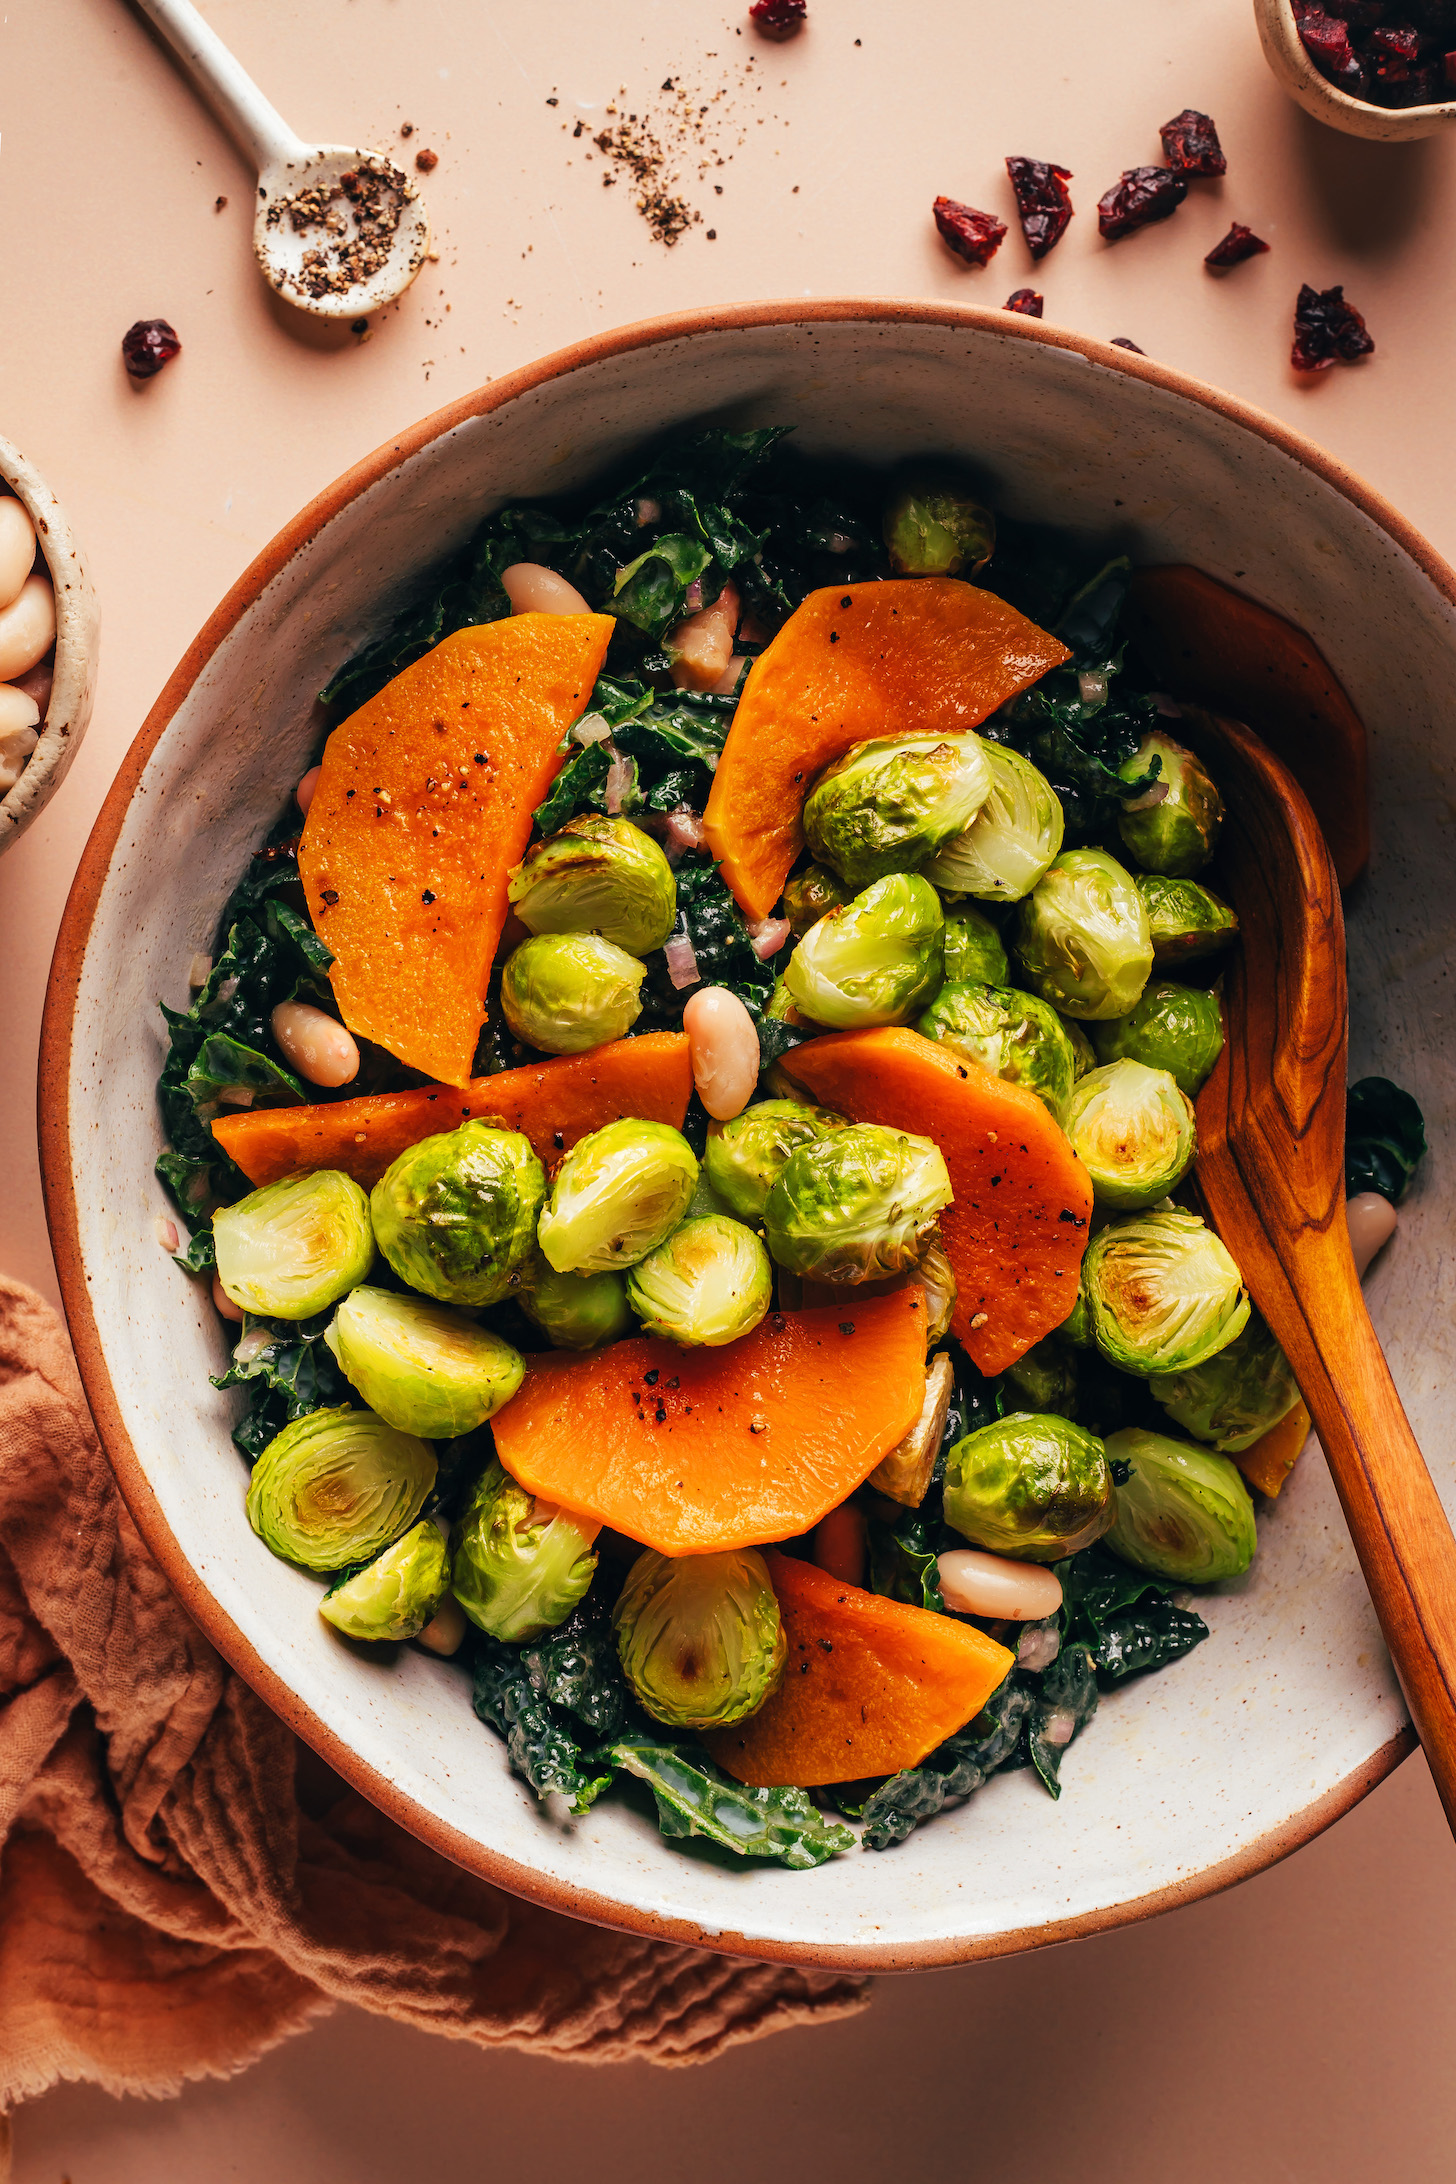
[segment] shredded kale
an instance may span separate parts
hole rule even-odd
[[[978,1714],[915,1769],[906,1770],[875,1785],[847,1785],[832,1793],[840,1809],[864,1819],[863,1847],[881,1851],[905,1839],[916,1827],[940,1812],[947,1803],[968,1798],[1015,1755],[1035,1701],[1028,1681],[1012,1671]]]
[[[661,697],[638,678],[601,677],[595,685],[590,708],[570,731],[574,750],[534,817],[538,832],[548,835],[586,811],[606,811],[605,784],[614,760],[625,761],[625,778],[617,807],[628,818],[685,807],[698,812],[705,804],[718,757],[725,742],[733,710],[732,699],[685,694]]]
[[[692,855],[677,866],[677,922],[674,935],[691,940],[701,983],[725,986],[740,995],[759,1024],[774,984],[775,967],[756,956],[740,909],[710,858]],[[638,1032],[680,1028],[684,1006],[697,986],[674,988],[663,955],[653,954],[642,991],[643,1012],[635,1028]]]
[[[536,1692],[551,1705],[570,1714],[602,1744],[611,1743],[642,1720],[622,1673],[609,1618],[600,1592],[596,1587],[564,1623],[521,1648],[521,1663]]]
[[[647,1783],[653,1792],[661,1833],[670,1840],[698,1835],[741,1857],[769,1858],[797,1870],[814,1868],[855,1845],[852,1830],[824,1818],[801,1788],[750,1788],[727,1777],[701,1751],[640,1736],[617,1741],[608,1747],[605,1758]]]
[[[1373,1190],[1396,1204],[1402,1199],[1427,1148],[1422,1111],[1414,1098],[1387,1078],[1371,1076],[1351,1085],[1347,1099],[1345,1166],[1347,1195]]]
[[[1083,1644],[1063,1642],[1056,1658],[1041,1674],[1024,1731],[1025,1750],[1044,1786],[1054,1799],[1060,1796],[1059,1770],[1066,1748],[1094,1717],[1100,1700],[1092,1649]]]
[[[1086,1646],[1098,1674],[1111,1682],[1164,1666],[1186,1653],[1208,1636],[1208,1627],[1199,1614],[1176,1606],[1172,1596],[1178,1588],[1149,1573],[1131,1568],[1099,1543],[1055,1566],[1064,1588],[1060,1620],[1064,1643]]]
[[[615,1769],[595,1773],[584,1757],[581,1742],[535,1685],[522,1659],[522,1649],[481,1634],[477,1634],[472,1702],[475,1715],[505,1739],[510,1765],[541,1799],[555,1792],[566,1797],[573,1813],[584,1814],[612,1782]]]
[[[242,1332],[225,1374],[212,1377],[212,1386],[223,1390],[246,1385],[249,1391],[249,1410],[233,1431],[234,1442],[253,1461],[285,1425],[316,1410],[352,1401],[352,1391],[323,1338],[332,1311],[304,1321],[285,1321],[245,1315]],[[254,1349],[260,1330],[273,1339]],[[246,1353],[239,1363],[238,1348]]]
[[[966,1544],[945,1526],[940,1516],[938,1495],[934,1491],[926,1499],[931,1506],[905,1512],[892,1524],[871,1519],[868,1527],[870,1548],[870,1587],[875,1593],[936,1613],[945,1613],[937,1557],[944,1549]]]

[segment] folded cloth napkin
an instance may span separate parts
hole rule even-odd
[[[770,2031],[837,2018],[864,2006],[864,1982],[604,1931],[518,1901],[426,1849],[323,1769],[213,1649],[174,1599],[125,1510],[92,1427],[61,1322],[33,1291],[0,1278],[0,2140],[5,2110],[62,2079],[86,2079],[115,2093],[172,2094],[191,2078],[232,2074],[342,1999],[453,2037],[591,2061],[698,2062]]]

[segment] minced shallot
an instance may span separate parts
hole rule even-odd
[[[686,932],[672,934],[665,944],[663,951],[670,978],[675,989],[681,990],[701,982],[701,974],[691,939]]]
[[[756,956],[762,961],[768,961],[784,946],[791,934],[792,929],[788,920],[783,918],[769,918],[748,923],[748,930]]]

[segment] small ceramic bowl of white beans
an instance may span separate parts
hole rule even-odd
[[[83,556],[63,509],[41,476],[12,443],[0,437],[0,855],[10,848],[59,788],[88,725],[93,704],[99,636],[99,610]]]

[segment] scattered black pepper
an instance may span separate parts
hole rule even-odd
[[[428,906],[434,903],[436,899],[435,895],[431,890],[427,889],[422,891],[421,898],[422,903]]]

